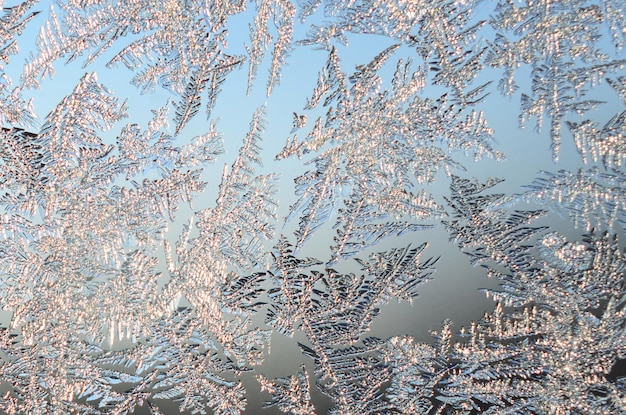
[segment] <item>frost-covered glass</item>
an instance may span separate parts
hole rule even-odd
[[[440,0],[30,0],[3,3],[0,29],[0,412],[8,414],[263,414],[599,414],[626,414],[626,2],[619,0]],[[477,275],[490,282],[483,290],[490,306],[483,315],[468,293],[465,320],[455,321],[437,306],[459,300],[419,295],[451,269],[458,284]],[[400,323],[400,312],[418,321],[437,321],[430,339]]]

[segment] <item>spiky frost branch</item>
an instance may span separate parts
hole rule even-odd
[[[6,138],[0,171],[7,180],[3,183],[5,208],[0,244],[2,252],[2,307],[12,311],[10,330],[18,335],[19,342],[3,342],[1,363],[3,376],[13,387],[1,402],[3,410],[25,413],[45,413],[77,411],[84,413],[130,413],[145,402],[153,413],[160,412],[151,400],[166,397],[180,401],[180,407],[204,413],[211,406],[215,413],[239,414],[246,405],[241,385],[221,377],[226,372],[236,373],[260,361],[269,332],[251,329],[247,315],[259,306],[243,302],[254,300],[261,278],[254,276],[249,282],[226,274],[225,252],[204,262],[205,267],[188,272],[192,268],[169,261],[166,277],[158,269],[165,231],[181,202],[188,202],[205,187],[200,178],[203,166],[221,152],[221,138],[212,131],[179,148],[161,128],[166,124],[166,110],[157,110],[146,131],[132,124],[123,128],[115,146],[103,144],[100,134],[125,116],[125,108],[90,74],[86,74],[74,90],[50,114],[38,135],[15,129],[2,131]],[[201,264],[206,248],[196,241],[193,247],[180,244],[176,260],[196,259]],[[252,146],[235,167],[244,195],[248,177],[247,161],[255,151]],[[216,278],[208,280],[209,292],[193,278],[207,275],[209,269]],[[225,320],[223,308],[242,315],[236,319]],[[185,293],[194,308],[178,309]],[[201,293],[223,291],[223,297],[204,298]],[[117,384],[130,384],[126,390],[117,389]],[[185,286],[196,289],[181,290]]]
[[[563,170],[555,174],[544,172],[543,176],[536,179],[533,184],[528,186],[529,190],[521,194],[518,198],[539,203],[549,207],[570,217],[575,226],[589,230],[599,227],[601,228],[626,229],[626,202],[624,198],[626,184],[624,175],[618,172],[603,172],[596,168],[590,169],[579,169],[577,173]]]
[[[36,116],[33,111],[32,102],[26,102],[21,95],[21,87],[12,88],[12,81],[4,74],[5,64],[9,63],[10,56],[19,53],[16,36],[20,36],[26,26],[39,12],[30,9],[37,4],[37,0],[26,0],[12,7],[3,7],[3,12],[0,18],[0,124],[20,124],[24,126],[33,126]]]
[[[455,179],[453,185],[454,218],[465,220],[446,224],[457,242],[471,256],[478,259],[502,284],[502,290],[487,291],[497,300],[516,307],[510,309],[498,304],[495,310],[459,333],[460,339],[454,340],[449,322],[436,334],[437,346],[419,344],[406,337],[392,338],[387,342],[386,360],[394,368],[388,398],[400,412],[449,414],[476,411],[497,414],[516,413],[527,414],[569,411],[579,414],[599,414],[618,410],[624,402],[624,382],[612,373],[626,353],[626,345],[621,334],[626,317],[624,310],[626,280],[623,271],[626,266],[625,254],[620,248],[616,237],[605,232],[586,235],[579,241],[572,241],[557,232],[546,232],[534,226],[515,246],[501,244],[503,229],[507,234],[527,228],[526,223],[535,216],[532,212],[507,213],[505,209],[494,209],[491,204],[502,196],[480,194],[494,184]],[[542,233],[535,246],[522,244],[536,237],[538,231]],[[495,234],[495,238],[484,238],[481,234]]]
[[[615,9],[623,10],[623,6],[611,1],[604,2],[605,11],[613,10],[605,15],[602,6],[589,1],[548,1],[515,3],[511,1],[500,1],[496,7],[496,12],[489,24],[498,32],[494,42],[490,44],[486,59],[488,65],[504,69],[504,77],[500,80],[499,89],[508,96],[520,88],[514,78],[518,68],[523,64],[529,64],[532,70],[531,91],[521,95],[521,109],[520,120],[523,125],[530,117],[537,117],[537,130],[542,128],[544,117],[549,117],[552,153],[555,161],[559,159],[563,123],[568,115],[585,113],[601,103],[592,99],[583,99],[587,91],[581,88],[586,85],[593,85],[601,80],[606,73],[618,70],[624,66],[624,60],[612,59],[601,49],[600,34],[604,25],[615,27]]]
[[[433,73],[433,80],[435,84],[451,87],[456,95],[462,98],[464,89],[476,76],[482,65],[482,56],[485,50],[476,40],[476,34],[486,21],[473,21],[472,2],[439,1],[435,3],[427,1],[385,2],[371,0],[325,2],[325,13],[333,18],[323,25],[312,25],[305,40],[301,44],[318,44],[330,49],[332,43],[336,41],[347,44],[349,34],[377,34],[398,40],[415,48],[418,53]],[[305,6],[303,14],[311,13]]]
[[[349,256],[376,243],[383,237],[420,228],[399,220],[432,219],[442,214],[441,209],[429,195],[422,191],[414,193],[415,185],[433,181],[437,172],[442,169],[448,173],[459,165],[447,154],[455,151],[464,152],[478,159],[486,156],[501,157],[489,144],[491,132],[481,114],[473,111],[462,118],[463,104],[450,103],[446,95],[435,101],[417,96],[424,76],[421,69],[411,72],[410,63],[398,62],[391,89],[379,92],[382,81],[377,72],[397,49],[397,44],[383,51],[368,64],[359,66],[350,78],[342,72],[336,50],[332,50],[307,107],[312,109],[322,102],[328,109],[325,119],[319,118],[304,142],[290,140],[279,156],[300,155],[314,151],[319,154],[311,161],[316,167],[296,179],[296,194],[300,199],[291,207],[290,218],[299,215],[300,224],[297,234],[299,247],[320,227],[330,219],[334,210],[339,209],[337,245],[333,247],[333,261]],[[348,81],[353,85],[348,89]]]
[[[420,264],[419,257],[425,248],[425,244],[416,248],[409,247],[375,254],[368,260],[359,260],[363,275],[341,274],[332,269],[327,269],[323,272],[308,268],[322,264],[314,259],[299,259],[293,255],[293,247],[283,237],[274,252],[275,266],[269,276],[277,287],[268,292],[272,302],[267,323],[280,332],[292,337],[297,329],[305,334],[311,345],[300,344],[303,354],[314,360],[318,388],[333,400],[335,406],[330,413],[390,413],[391,407],[381,394],[382,385],[387,381],[390,372],[377,355],[385,343],[377,339],[369,338],[362,340],[363,345],[357,345],[361,336],[367,332],[372,321],[378,314],[380,305],[392,298],[410,300],[417,295],[416,287],[429,278],[436,260],[430,259]],[[263,385],[274,392],[272,403],[287,408],[293,404],[294,394],[281,392],[284,380],[279,379],[271,382],[263,378]],[[298,388],[298,399],[308,399],[307,395],[301,396]]]

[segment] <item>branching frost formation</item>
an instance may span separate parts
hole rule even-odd
[[[59,0],[46,12],[47,2],[29,0],[3,9],[0,24],[0,305],[8,317],[0,332],[0,412],[11,414],[130,414],[139,409],[162,415],[165,399],[191,413],[240,414],[246,410],[249,387],[271,394],[266,406],[291,414],[319,413],[311,392],[316,389],[332,402],[329,414],[621,414],[626,406],[626,294],[624,236],[626,226],[625,127],[626,79],[623,75],[626,7],[620,0],[452,1],[304,0],[153,1]],[[421,258],[432,249],[424,242],[399,247],[402,234],[418,240],[419,231],[432,228],[448,232],[452,242],[501,287],[485,291],[495,309],[457,332],[449,319],[427,344],[405,334],[379,339],[370,330],[385,303],[418,301],[418,287],[433,276],[439,258]],[[542,173],[517,194],[495,193],[504,179],[477,180],[463,177],[474,160],[503,159],[487,111],[493,89],[519,100],[521,125],[535,118],[538,131],[547,122],[553,161],[558,162],[566,138],[581,156],[577,167]],[[295,199],[283,224],[278,220],[278,177],[263,159],[267,109],[294,49],[323,48],[318,79],[303,108],[293,112],[293,129],[275,163],[294,157],[307,160],[293,176]],[[236,158],[210,179],[208,166],[223,157],[224,148],[217,124],[208,120],[204,133],[188,138],[190,122],[204,106],[210,119],[226,80],[246,65],[249,98],[261,68],[269,68],[262,105],[254,113]],[[173,98],[146,123],[123,123],[134,110],[97,81],[97,63],[134,72],[132,82],[147,97],[158,87]],[[87,71],[37,128],[35,111],[26,94],[65,63],[80,60]],[[292,374],[274,379],[261,375],[272,333],[296,339],[305,363]],[[374,35],[390,40],[370,61],[346,69],[342,54],[353,38]],[[30,54],[16,87],[8,74],[9,57],[19,53],[20,35],[43,21],[35,53]],[[248,22],[244,52],[233,52],[234,22]],[[330,253],[304,256],[330,233]],[[568,234],[553,224],[554,214],[572,226]],[[450,185],[445,198],[432,193],[433,185]],[[212,205],[195,210],[199,197],[214,197]],[[257,384],[242,382],[244,372],[253,372]]]

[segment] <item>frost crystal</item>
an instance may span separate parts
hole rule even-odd
[[[484,411],[490,413],[576,413],[585,414],[622,413],[625,393],[623,382],[616,381],[613,373],[626,351],[623,333],[625,289],[625,256],[615,237],[605,233],[591,233],[579,241],[571,241],[556,232],[544,234],[537,242],[537,247],[519,244],[513,249],[498,243],[500,239],[473,238],[476,230],[487,231],[499,229],[524,232],[519,242],[528,241],[542,228],[528,228],[520,218],[534,216],[529,212],[517,212],[512,214],[475,207],[486,198],[493,200],[500,196],[483,196],[481,186],[457,179],[454,184],[455,217],[460,218],[464,209],[474,212],[474,218],[463,221],[464,239],[458,240],[460,222],[449,228],[462,246],[473,247],[467,252],[486,266],[490,273],[502,281],[503,290],[490,293],[499,301],[496,309],[460,333],[460,341],[453,343],[449,322],[437,336],[436,347],[418,344],[407,338],[394,338],[389,341],[386,357],[394,368],[389,398],[403,413],[455,413],[459,411]],[[507,309],[503,304],[517,307]],[[406,393],[409,387],[414,393]]]
[[[329,414],[561,414],[584,415],[623,414],[626,407],[626,250],[626,152],[625,1],[616,0],[451,1],[399,0],[128,0],[27,0],[3,6],[0,28],[0,412],[8,414],[163,414],[171,412],[229,415],[263,412],[249,403],[266,400],[264,408],[290,414],[317,414],[327,405]],[[441,231],[481,272],[500,283],[482,291],[494,304],[481,318],[455,323],[446,318],[429,343],[398,330],[386,339],[375,328],[396,301],[419,305],[421,288],[452,255],[426,239],[438,236]],[[509,108],[493,91],[513,97],[522,127],[532,120],[551,147],[553,167],[518,172],[525,181],[520,190],[507,188],[506,178],[476,179],[491,159],[505,160],[501,115]],[[282,374],[267,366],[277,338],[290,343],[299,360]],[[99,82],[99,73],[131,70],[133,93],[116,84],[116,94]],[[236,123],[251,120],[237,151],[230,151],[237,138],[213,113],[226,110]],[[304,54],[318,81],[305,92],[285,74],[291,67],[304,82],[309,68],[292,63]],[[46,93],[56,70],[68,90],[60,101]],[[354,68],[351,42],[370,40]],[[21,73],[14,68],[24,44],[31,49]],[[247,91],[234,98],[219,91],[247,83]],[[57,101],[47,115],[36,114],[32,102],[47,105]],[[309,93],[296,107],[284,97],[294,93]],[[77,60],[84,66],[77,76],[64,64]],[[268,70],[260,95],[257,86],[260,70]],[[290,134],[281,150],[274,138]],[[195,118],[204,108],[208,121]],[[273,126],[281,117],[286,130]]]
[[[30,1],[26,1],[14,7],[4,7],[2,16],[0,18],[0,123],[4,124],[8,123],[15,124],[32,124],[36,116],[33,112],[32,103],[24,100],[22,96],[22,92],[20,87],[12,88],[12,81],[5,75],[5,64],[9,63],[9,56],[19,53],[16,37],[20,35],[29,21],[38,14],[29,10],[38,2],[35,0]]]
[[[309,383],[304,366],[302,371],[288,378],[282,378],[270,381],[263,377],[258,377],[263,391],[267,391],[273,395],[273,401],[267,404],[266,407],[276,405],[282,412],[297,415],[310,415],[315,414],[315,409],[311,403],[311,399],[309,393]]]
[[[601,49],[601,31],[607,24],[613,32],[616,28],[616,20],[621,21],[623,28],[624,6],[621,1],[603,1],[601,5],[586,1],[560,1],[543,0],[536,2],[526,2],[500,1],[496,8],[496,13],[491,22],[492,27],[498,32],[488,54],[487,61],[489,65],[505,69],[498,88],[505,94],[513,94],[519,86],[515,79],[516,68],[528,63],[532,68],[531,91],[522,94],[520,121],[524,124],[529,117],[536,117],[538,130],[542,127],[544,117],[548,116],[550,120],[550,135],[552,140],[553,158],[558,160],[561,141],[561,124],[570,113],[585,113],[599,103],[592,99],[584,99],[585,91],[582,87],[600,82],[605,73],[623,68],[624,60],[609,59],[609,55]],[[618,37],[613,37],[619,49],[622,42]],[[603,14],[602,7],[611,12]]]
[[[544,177],[539,178],[530,186],[530,190],[521,195],[523,199],[537,202],[551,207],[570,216],[575,226],[586,229],[611,227],[617,230],[626,230],[626,201],[624,197],[626,190],[626,178],[622,172],[602,172],[596,168],[588,170],[581,169],[577,172],[562,171],[556,174],[546,173]]]
[[[174,257],[169,259],[167,277],[157,270],[159,250],[170,248],[163,234],[182,202],[188,202],[206,186],[200,179],[201,167],[222,151],[219,136],[213,133],[198,137],[186,146],[173,147],[168,136],[160,131],[162,111],[155,111],[155,118],[146,132],[136,125],[124,126],[116,147],[104,144],[98,134],[125,115],[125,108],[89,73],[49,116],[38,135],[17,130],[3,131],[9,152],[3,152],[4,204],[2,251],[2,306],[13,311],[10,329],[19,332],[18,343],[7,337],[3,345],[3,381],[12,384],[13,393],[3,398],[2,407],[17,413],[46,413],[75,410],[84,413],[130,413],[147,399],[171,399],[180,403],[180,409],[205,413],[210,406],[217,413],[240,413],[245,407],[245,394],[239,382],[223,379],[224,372],[238,373],[259,362],[269,332],[251,328],[248,317],[259,305],[253,301],[258,295],[262,274],[243,278],[226,271],[229,261],[260,261],[252,248],[271,229],[260,212],[272,213],[271,177],[252,177],[261,113],[255,117],[251,132],[229,174],[224,176],[218,203],[211,213],[222,216],[215,222],[199,221],[200,235],[194,239],[183,232]],[[223,231],[245,234],[241,239],[230,238],[231,246],[222,246]],[[147,172],[157,166],[159,178],[148,178]],[[135,346],[130,349],[114,350],[126,341]],[[122,392],[113,386],[120,383],[133,385]],[[184,299],[192,308],[178,307]],[[248,236],[255,228],[258,235],[250,240]],[[253,213],[255,220],[240,221]],[[123,177],[126,186],[114,184]]]
[[[420,98],[419,93],[425,81],[424,69],[411,69],[411,62],[398,61],[391,89],[379,92],[382,81],[378,71],[397,49],[397,45],[385,49],[368,64],[357,67],[357,72],[350,76],[342,72],[336,50],[331,51],[326,65],[306,109],[316,108],[321,101],[328,110],[324,118],[319,117],[303,142],[292,139],[278,156],[279,158],[319,151],[319,155],[311,160],[315,168],[296,179],[296,193],[300,199],[291,208],[290,218],[299,215],[299,228],[296,233],[298,248],[338,210],[336,244],[332,246],[333,261],[349,257],[387,237],[425,228],[414,220],[439,218],[443,210],[425,191],[415,191],[418,184],[432,182],[439,170],[449,171],[459,166],[447,153],[456,151],[468,153],[478,160],[484,156],[500,157],[490,146],[491,131],[481,113],[472,110],[463,115],[463,106],[453,103],[445,94],[436,100]]]

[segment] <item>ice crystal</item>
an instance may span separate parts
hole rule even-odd
[[[3,342],[3,381],[11,383],[13,392],[3,400],[3,407],[15,413],[45,413],[74,410],[84,413],[129,413],[148,399],[171,399],[179,402],[180,409],[203,413],[210,407],[217,413],[239,413],[245,406],[245,394],[239,382],[223,379],[224,372],[236,373],[258,363],[269,332],[250,328],[249,315],[260,306],[254,302],[263,274],[241,277],[226,271],[229,261],[261,261],[252,247],[271,230],[260,211],[272,215],[271,177],[252,177],[261,115],[255,116],[252,129],[230,174],[225,174],[216,207],[210,212],[220,220],[209,224],[199,220],[200,236],[190,239],[184,231],[175,256],[170,256],[167,281],[157,269],[159,250],[170,248],[163,236],[181,202],[188,202],[205,187],[199,176],[203,166],[221,152],[220,137],[212,131],[179,148],[161,131],[163,111],[155,111],[155,118],[144,132],[137,124],[123,127],[116,149],[99,139],[100,132],[125,116],[125,108],[98,83],[94,75],[88,74],[48,117],[39,134],[7,129],[2,169],[5,207],[2,247],[3,264],[2,307],[13,311],[10,329],[18,331],[20,340]],[[226,247],[223,231],[243,235]],[[121,342],[130,342],[135,348],[120,351],[110,350]],[[113,386],[120,383],[133,385],[129,390],[119,391]],[[146,176],[155,167],[160,175],[157,179]],[[193,308],[177,308],[182,300],[191,304]],[[223,313],[232,313],[234,317],[226,320]],[[248,239],[255,228],[259,236]]]
[[[228,54],[228,22],[231,17],[245,13],[247,1],[209,2],[201,1],[181,3],[177,1],[159,2],[144,0],[119,3],[114,1],[104,2],[56,1],[58,7],[51,10],[49,20],[41,30],[38,41],[39,53],[32,56],[25,68],[22,81],[26,86],[38,86],[40,78],[54,75],[54,63],[62,58],[69,62],[85,55],[83,66],[88,66],[100,57],[114,50],[115,54],[106,64],[112,66],[120,63],[136,73],[132,82],[146,94],[158,85],[179,95],[179,100],[174,104],[176,111],[175,121],[177,134],[183,129],[190,119],[196,115],[202,106],[202,96],[206,94],[206,111],[210,114],[225,78],[246,60],[245,56]],[[267,95],[279,83],[281,70],[291,50],[295,7],[289,0],[279,1],[259,1],[256,5],[256,16],[250,26],[250,45],[246,47],[249,63],[249,92],[256,74],[257,68],[270,44],[273,43],[271,68],[267,84]],[[269,24],[272,19],[277,33],[274,41]]]
[[[491,194],[483,195],[479,193],[496,185],[500,180],[492,180],[482,183],[454,176],[451,187],[451,198],[447,200],[452,213],[452,218],[443,222],[450,234],[453,241],[462,249],[469,249],[468,254],[472,258],[471,263],[475,265],[489,259],[502,261],[515,268],[522,268],[528,265],[528,261],[523,243],[543,228],[527,226],[531,220],[541,216],[546,213],[540,210],[530,211],[516,211],[505,220],[496,221],[485,211],[485,207],[493,206],[497,215],[505,213],[495,207],[505,198],[502,194]],[[468,222],[474,225],[468,227]]]
[[[38,13],[29,10],[38,2],[35,0],[29,0],[12,7],[4,7],[2,16],[0,19],[0,123],[22,124],[31,125],[36,117],[33,111],[32,102],[25,101],[20,87],[16,87],[12,88],[12,81],[6,75],[4,70],[6,65],[9,61],[11,55],[16,55],[19,51],[16,37],[21,34],[28,22],[35,17]]]
[[[432,272],[435,260],[429,259],[422,263],[418,262],[420,255],[426,246],[422,245],[416,248],[410,247],[374,254],[369,261],[359,260],[363,274],[341,274],[331,268],[321,272],[313,269],[305,273],[306,268],[322,265],[319,261],[312,259],[301,259],[294,256],[293,246],[283,237],[273,253],[275,263],[269,276],[276,287],[267,292],[271,300],[271,309],[268,314],[268,324],[280,332],[292,336],[296,328],[302,329],[313,341],[328,345],[351,343],[368,330],[372,320],[378,313],[378,306],[392,298],[409,300],[417,295],[416,289],[417,285],[427,280]]]
[[[614,229],[626,229],[626,201],[624,197],[626,184],[624,174],[620,172],[603,172],[596,168],[588,170],[581,169],[577,172],[561,171],[557,174],[545,173],[543,177],[538,178],[521,197],[526,200],[538,202],[570,216],[575,225],[588,230],[599,227],[610,227]]]
[[[610,119],[603,127],[599,128],[598,123],[591,120],[586,120],[580,123],[568,122],[567,124],[573,135],[578,150],[582,156],[585,163],[594,163],[601,162],[606,169],[620,170],[624,165],[624,154],[626,154],[624,147],[624,140],[626,128],[626,112],[622,111]],[[622,77],[618,77],[617,79],[607,78],[607,82],[614,88],[624,102],[626,103],[626,78]]]
[[[215,252],[219,252],[232,264],[240,265],[244,268],[257,265],[265,261],[260,245],[260,240],[272,238],[277,204],[275,197],[275,174],[254,176],[254,166],[261,163],[259,152],[264,125],[264,111],[261,107],[254,115],[250,125],[250,129],[240,150],[238,158],[234,161],[231,168],[224,167],[216,207],[198,213],[199,219],[198,225],[201,237],[208,244],[215,246]]]
[[[274,87],[277,86],[280,80],[280,71],[285,62],[286,58],[292,49],[292,44],[293,29],[296,7],[288,0],[276,1],[262,0],[257,2],[256,15],[254,21],[254,25],[250,25],[250,36],[251,44],[247,49],[250,59],[250,63],[248,79],[248,93],[250,91],[257,72],[258,67],[264,56],[265,50],[272,39],[268,25],[270,17],[274,16],[274,23],[277,32],[277,36],[272,53],[272,60],[269,79],[268,79],[266,91],[269,97]]]
[[[333,210],[338,210],[336,243],[332,248],[334,260],[349,257],[389,236],[426,227],[415,223],[414,218],[432,219],[441,216],[441,207],[424,191],[415,191],[417,185],[433,181],[439,169],[448,172],[459,166],[447,153],[456,151],[468,153],[477,159],[487,156],[501,156],[490,146],[491,131],[481,113],[472,110],[463,115],[464,106],[455,104],[445,94],[436,100],[420,98],[419,93],[424,84],[424,69],[412,69],[411,62],[398,61],[391,89],[379,92],[382,81],[377,72],[399,46],[395,45],[387,48],[366,65],[360,65],[352,76],[348,76],[342,71],[336,50],[331,51],[325,68],[320,74],[318,83],[307,105],[307,109],[315,108],[321,103],[328,108],[325,118],[319,117],[304,141],[290,140],[278,157],[301,155],[315,151],[320,153],[311,161],[315,168],[296,179],[296,190],[299,200],[291,209],[290,217],[299,216],[298,247],[311,237],[315,230],[331,219]],[[471,95],[480,94],[481,87]],[[412,217],[413,221],[401,220]]]
[[[125,1],[91,0],[25,1],[3,8],[0,31],[0,318],[0,412],[10,414],[164,414],[167,400],[181,412],[232,415],[259,409],[247,405],[254,391],[269,394],[265,406],[291,415],[320,413],[317,391],[330,401],[330,414],[622,414],[626,405],[626,253],[623,247],[626,228],[625,126],[626,80],[624,76],[625,6],[620,0],[449,1],[309,0]],[[429,343],[398,332],[385,340],[372,330],[377,320],[393,300],[417,304],[421,287],[448,256],[417,236],[433,236],[428,230],[447,232],[451,243],[500,286],[483,290],[494,307],[459,329],[447,318]],[[492,89],[520,99],[519,121],[536,120],[537,130],[548,124],[555,172],[533,172],[519,191],[505,188],[502,178],[470,179],[484,158],[503,159]],[[249,129],[232,158],[228,160],[215,114],[222,86],[246,82],[235,74],[247,63],[247,99],[254,102],[259,69],[269,70],[257,109],[250,117],[226,99],[237,122],[250,119]],[[312,47],[323,48],[317,81],[302,109],[273,104],[291,56]],[[42,80],[76,59],[85,67],[73,89],[35,127],[29,88],[50,86]],[[97,70],[117,70],[130,70],[153,118],[134,117],[136,95],[119,98],[98,81]],[[265,364],[276,335],[291,341],[302,362],[275,379],[267,375]],[[275,109],[291,134],[273,162],[263,160]],[[36,49],[26,60],[18,87],[9,66],[36,25],[41,24]],[[363,51],[371,57],[348,69],[351,41],[357,37],[387,40]],[[283,224],[279,218],[278,183],[295,196]],[[301,167],[275,174],[290,158],[306,159]],[[153,104],[149,98],[157,87],[168,103]],[[581,157],[558,161],[561,154],[576,149]],[[204,107],[210,121],[191,122]],[[222,176],[209,166],[219,160]]]
[[[482,66],[481,57],[485,49],[476,42],[476,32],[486,21],[472,21],[472,7],[470,2],[443,1],[435,3],[426,1],[388,2],[366,0],[362,1],[343,1],[327,2],[325,12],[333,17],[329,24],[322,26],[313,26],[303,44],[320,44],[328,47],[334,39],[347,44],[347,35],[352,33],[384,35],[415,47],[418,54],[435,74],[434,83],[452,87],[455,92],[462,96],[465,86],[472,81]]]
[[[273,401],[265,405],[268,407],[276,405],[282,412],[297,415],[310,415],[315,414],[315,409],[311,403],[311,399],[309,393],[309,383],[304,366],[301,371],[294,375],[288,378],[281,378],[271,381],[264,377],[259,378],[262,390],[271,393],[273,397]]]
[[[323,346],[313,349],[301,344],[300,345],[305,355],[313,359],[315,363],[315,373],[318,379],[317,384],[324,394],[331,398],[336,405],[328,412],[332,415],[345,414],[389,414],[393,413],[392,407],[380,391],[389,377],[390,367],[384,365],[379,351],[384,347],[384,342],[376,338],[365,338],[362,346],[353,346],[335,349],[327,346]]]
[[[624,60],[610,60],[609,55],[601,49],[601,31],[607,25],[614,31],[617,27],[616,20],[623,21],[624,7],[622,2],[607,1],[600,5],[585,1],[563,1],[515,2],[506,0],[498,3],[491,25],[498,32],[487,56],[487,64],[504,69],[504,77],[500,80],[499,89],[506,94],[512,94],[520,87],[515,79],[516,70],[523,64],[529,64],[532,69],[531,92],[522,94],[520,120],[523,125],[529,117],[536,117],[538,130],[542,127],[545,116],[549,117],[553,156],[555,160],[559,157],[562,123],[570,112],[584,113],[599,103],[592,99],[584,99],[585,91],[581,86],[599,82],[607,72],[618,70],[624,67]],[[615,36],[618,48],[621,41]],[[603,13],[603,6],[608,12]]]
[[[427,280],[432,272],[435,260],[429,259],[420,264],[419,257],[426,245],[415,248],[409,247],[373,255],[369,261],[359,261],[363,271],[362,275],[342,275],[331,269],[321,272],[313,270],[304,273],[304,269],[322,264],[312,259],[299,259],[293,256],[293,247],[283,238],[274,253],[276,267],[271,276],[277,287],[268,292],[273,305],[268,316],[268,323],[278,331],[292,336],[297,328],[306,335],[311,345],[300,344],[303,354],[314,360],[318,388],[333,400],[335,406],[330,413],[386,413],[388,406],[380,391],[388,376],[381,374],[379,370],[389,373],[377,354],[384,344],[380,339],[368,338],[362,341],[363,345],[355,345],[361,336],[367,332],[372,321],[379,314],[379,307],[391,298],[412,299],[417,295],[416,286]],[[280,379],[270,383],[264,378],[262,385],[275,394],[273,404],[285,407],[292,403],[293,395],[282,392],[281,386],[285,381]],[[302,400],[301,391],[294,390]]]
[[[524,225],[535,215],[531,212],[490,211],[489,207],[479,208],[487,200],[498,199],[500,195],[481,195],[485,186],[456,178],[454,185],[455,217],[467,219],[462,224],[456,221],[448,225],[456,241],[468,249],[467,253],[481,261],[491,274],[502,281],[502,290],[489,293],[496,299],[518,308],[504,308],[500,302],[494,311],[460,332],[460,341],[454,342],[450,322],[444,325],[434,346],[415,343],[412,338],[400,337],[389,340],[385,356],[394,369],[388,397],[402,413],[451,413],[475,411],[493,413],[556,413],[567,412],[593,414],[622,412],[625,397],[623,384],[612,376],[613,369],[624,356],[626,349],[622,332],[626,317],[623,307],[626,281],[624,277],[625,257],[615,238],[607,233],[591,233],[579,241],[571,241],[557,232],[543,233],[535,248],[529,243],[542,228]],[[486,239],[480,236],[493,231],[510,233],[517,230],[523,233],[515,247],[499,244],[500,238]]]

